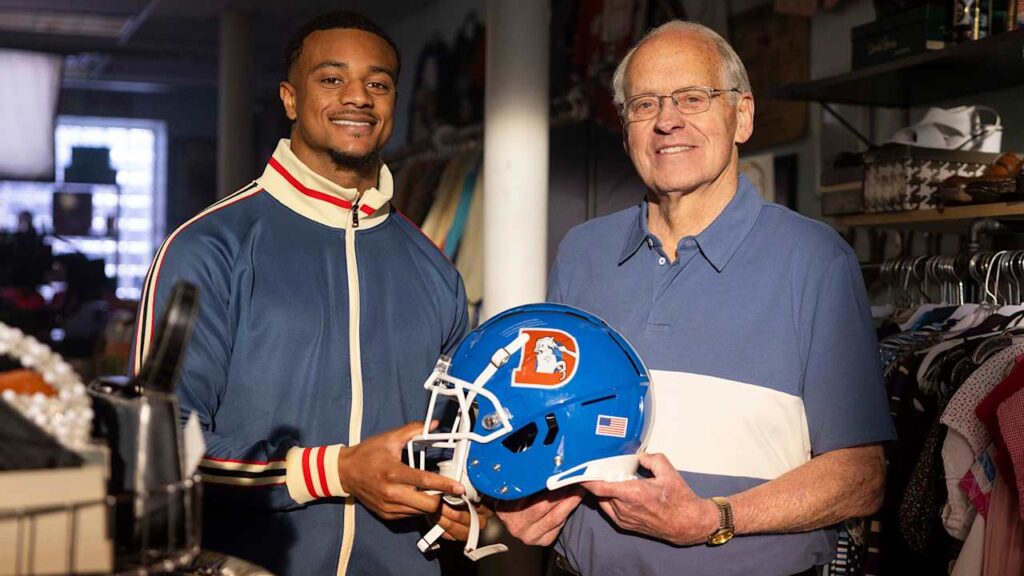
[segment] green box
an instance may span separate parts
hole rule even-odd
[[[944,49],[948,31],[947,13],[945,7],[934,5],[925,5],[873,22],[855,27],[851,30],[852,52],[852,69],[857,69],[880,64],[929,50]]]

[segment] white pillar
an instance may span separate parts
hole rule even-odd
[[[549,0],[488,0],[486,6],[486,27],[487,33],[484,132],[484,290],[482,320],[512,306],[543,300],[546,292],[547,256],[549,133]]]
[[[253,57],[250,15],[226,10],[221,16],[220,25],[218,103],[217,178],[218,198],[222,198],[244,185],[255,177],[252,103],[251,72],[253,68]]]

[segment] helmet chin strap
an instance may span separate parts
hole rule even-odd
[[[477,548],[480,531],[479,516],[473,503],[467,495],[458,496],[460,506],[464,505],[470,513],[470,521],[469,534],[464,549],[464,554],[474,562],[491,555],[508,551],[508,547],[500,543]],[[417,542],[417,546],[421,552],[436,550],[439,546],[436,542],[446,530],[438,523]],[[445,501],[453,505],[453,497],[445,496]]]
[[[504,409],[499,400],[483,388],[499,369],[528,342],[529,336],[521,333],[515,340],[495,351],[488,364],[469,386],[460,385],[456,396],[460,405],[460,412],[455,420],[452,432],[456,433],[462,437],[455,441],[455,454],[453,459],[439,464],[440,474],[461,482],[466,489],[466,493],[460,496],[443,495],[444,502],[456,507],[465,506],[470,515],[469,533],[464,549],[464,554],[473,561],[498,553],[506,552],[508,548],[503,544],[494,544],[478,548],[480,529],[479,516],[474,504],[481,499],[468,479],[466,467],[470,437],[477,436],[471,432],[468,410],[478,394],[482,394],[494,404],[497,416],[501,422],[501,429],[487,436],[486,440],[512,429]],[[438,540],[446,532],[438,522],[416,544],[422,553],[438,549]],[[427,388],[433,387],[440,371],[447,372],[447,364],[442,368],[441,363],[425,384]],[[433,389],[428,416],[432,413],[438,389]],[[430,441],[432,437],[425,425],[424,434],[419,438]],[[414,438],[408,445],[409,457],[412,464],[412,445],[418,439]],[[421,468],[423,462],[421,450]]]

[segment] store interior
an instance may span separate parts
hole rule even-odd
[[[950,424],[943,411],[961,384],[991,355],[1019,342],[1015,330],[1024,301],[1024,1],[1009,0],[527,0],[543,17],[526,22],[497,13],[520,9],[500,0],[318,0],[0,0],[0,121],[0,322],[6,338],[29,337],[53,350],[83,388],[127,377],[135,323],[153,257],[167,236],[200,211],[251,182],[291,128],[279,98],[288,36],[311,17],[342,7],[364,13],[394,37],[402,56],[393,134],[382,154],[396,183],[392,207],[418,226],[458,269],[465,283],[471,327],[514,305],[544,299],[546,277],[563,238],[575,226],[638,204],[647,192],[624,150],[621,119],[612,101],[611,75],[622,56],[651,28],[674,18],[698,21],[728,39],[748,68],[756,105],[754,137],[740,147],[740,169],[767,200],[834,227],[858,254],[871,302],[899,440],[890,448],[886,501],[878,515],[841,527],[842,558],[823,568],[821,574],[948,574],[964,550],[1018,536],[1010,546],[1024,559],[1024,507],[994,536],[972,527],[979,505],[963,482],[980,468],[1024,471],[1024,463],[976,446],[975,462],[955,472],[943,463]],[[28,464],[20,452],[0,446],[0,574],[34,573],[22,534],[26,507],[83,506],[85,524],[125,519],[106,479],[89,474],[90,458]],[[512,552],[471,563],[455,548],[444,561],[444,574],[553,574],[548,550],[516,543],[494,521],[484,538],[508,543]],[[902,400],[892,389],[909,351],[920,351],[922,331],[959,334],[996,313],[1013,319],[984,333],[990,345],[928,359]],[[124,553],[151,545],[122,526],[107,535],[88,529],[62,537],[77,565],[102,573],[125,565]],[[56,394],[0,341],[0,388],[6,389],[0,408],[25,412],[33,395]],[[200,547],[193,520],[155,534],[183,565],[194,561]],[[198,483],[178,474],[167,509],[185,511]],[[7,491],[14,473],[66,472],[58,479],[39,476],[39,491]],[[44,487],[75,484],[76,505],[46,499]],[[33,432],[3,423],[0,412],[0,444],[21,442]],[[514,100],[540,102],[510,124]],[[965,518],[950,519],[949,499],[964,501]],[[117,402],[88,411],[121,410]],[[501,173],[502,162],[522,171]]]

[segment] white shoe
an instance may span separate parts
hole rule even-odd
[[[997,153],[1001,151],[1002,126],[999,114],[991,108],[983,106],[961,106],[947,109],[934,107],[929,109],[918,123],[897,131],[888,142],[906,144],[922,147],[952,150],[967,150]],[[985,125],[980,118],[982,110],[992,114],[994,121]]]

